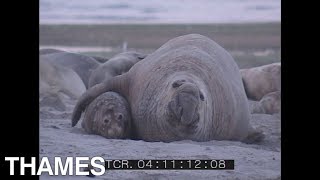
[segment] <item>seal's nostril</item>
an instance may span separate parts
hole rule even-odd
[[[176,88],[180,86],[185,82],[186,82],[183,78],[182,80],[178,80],[173,83],[172,86],[174,88]]]
[[[106,123],[109,123],[109,121],[110,120],[106,119],[105,118],[104,123],[108,124]]]
[[[176,82],[175,81],[172,85],[173,88],[179,87],[179,84]]]
[[[200,98],[203,102],[204,100],[204,96],[201,92],[200,94]]]
[[[122,120],[123,116],[121,113],[119,116],[118,114],[118,120]]]
[[[182,116],[183,112],[183,108],[181,107],[179,107],[179,111],[178,109],[180,117]]]

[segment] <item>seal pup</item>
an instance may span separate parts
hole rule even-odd
[[[89,105],[85,112],[84,118],[82,126],[88,133],[99,134],[106,138],[121,139],[129,137],[131,129],[131,117],[128,103],[122,96],[117,93],[107,92],[100,96]],[[135,52],[124,52],[116,55],[105,63],[101,65],[93,71],[89,79],[89,87],[107,80],[115,76],[120,75],[128,71],[134,64],[143,59],[145,55]]]
[[[119,139],[130,138],[131,132],[131,121],[130,108],[128,102],[121,96],[117,93],[111,92],[105,92],[96,98],[87,108],[85,112],[84,117],[81,124],[83,128],[87,133],[100,135],[106,138],[111,139]]]

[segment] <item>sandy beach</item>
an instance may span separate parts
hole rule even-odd
[[[46,107],[40,107],[40,157],[48,157],[53,162],[53,157],[62,157],[63,161],[67,157],[85,156],[92,157],[99,156],[105,159],[235,159],[235,170],[163,170],[159,171],[155,170],[109,170],[102,176],[96,176],[95,179],[281,179],[281,120],[279,114],[272,115],[262,114],[252,114],[251,124],[256,127],[264,131],[266,138],[264,141],[258,144],[245,144],[240,142],[228,141],[220,141],[196,142],[187,140],[168,143],[158,142],[149,142],[129,140],[106,139],[100,136],[86,134],[79,124],[75,127],[71,128],[70,121],[71,115],[75,102],[69,101],[67,110],[64,112],[59,112]],[[69,176],[64,176],[63,179],[90,179],[89,177]],[[62,176],[49,176],[45,174],[40,177],[42,179],[58,179]]]
[[[264,131],[266,139],[258,144],[248,144],[231,141],[220,141],[196,142],[187,140],[168,143],[158,142],[149,142],[129,140],[106,139],[100,136],[86,134],[79,124],[75,127],[71,128],[71,114],[76,102],[67,98],[63,101],[67,107],[65,111],[58,111],[49,107],[40,107],[39,111],[40,117],[39,121],[40,125],[40,157],[52,157],[100,156],[106,159],[235,159],[235,169],[222,171],[208,170],[165,170],[161,171],[153,170],[109,170],[102,176],[96,176],[95,179],[242,179],[281,179],[281,118],[280,114],[269,115],[265,114],[252,114],[251,123],[255,127]],[[281,61],[281,23],[251,23],[247,24],[205,24],[193,25],[189,24],[173,25],[145,25],[141,24],[129,25],[39,25],[40,48],[54,48],[91,55],[100,56],[109,58],[124,50],[134,50],[146,53],[151,53],[171,38],[190,33],[198,33],[209,37],[225,48],[234,58],[240,69],[254,67]],[[69,176],[51,176],[44,174],[40,179],[90,179],[89,177]]]

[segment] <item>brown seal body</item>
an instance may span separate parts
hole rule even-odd
[[[273,92],[277,91],[281,91],[281,63],[273,63],[266,65],[252,68],[248,69],[241,69],[240,71],[245,89],[248,98],[254,100],[261,100],[262,97],[267,94]]]
[[[277,91],[269,93],[262,97],[262,99],[256,104],[255,105],[252,110],[252,113],[261,114],[271,114],[280,113],[281,109],[281,91]]]
[[[253,142],[262,139],[263,135],[252,128],[250,124],[250,114],[247,99],[241,79],[238,67],[229,53],[216,43],[203,35],[191,34],[172,39],[144,59],[133,66],[128,73],[118,76],[90,88],[79,100],[74,110],[72,118],[72,125],[76,124],[86,106],[102,93],[109,91],[117,92],[125,97],[130,105],[133,124],[135,130],[137,134],[137,138],[149,141],[163,141],[167,142],[186,139],[198,141],[221,140],[236,140],[248,142]]]
[[[127,101],[121,96],[117,93],[111,92],[106,92],[97,97],[87,108],[82,122],[82,126],[85,130],[87,132],[91,134],[97,134],[109,139],[120,139],[129,138],[131,134],[131,118],[129,105]]]

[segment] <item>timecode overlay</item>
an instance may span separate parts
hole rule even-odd
[[[138,170],[142,169],[147,170],[179,170],[177,169],[184,170],[198,170],[196,169],[203,170],[234,170],[234,160],[211,159],[209,160],[105,160],[105,166],[106,170]]]

